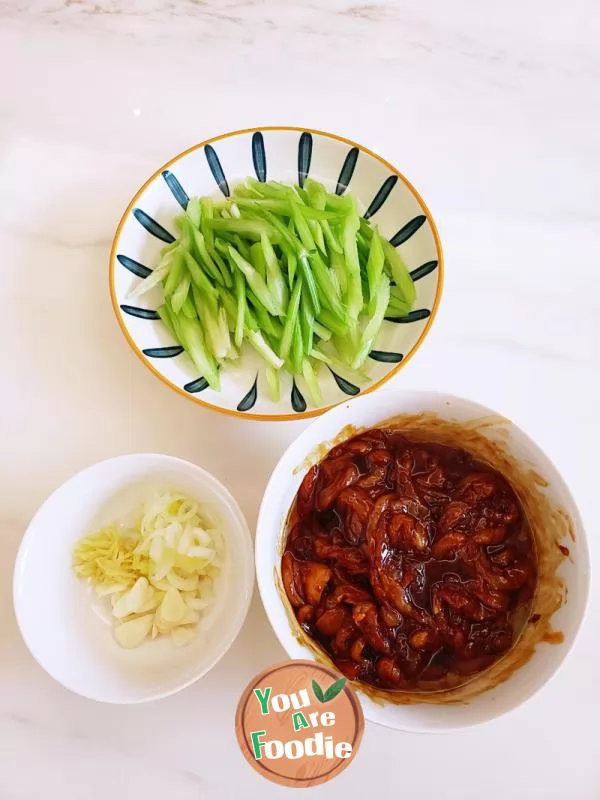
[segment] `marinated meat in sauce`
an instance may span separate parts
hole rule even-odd
[[[489,666],[510,648],[527,616],[536,583],[536,562],[533,541],[516,494],[502,476],[460,449],[412,440],[398,430],[371,430],[333,448],[325,459],[306,473],[291,511],[285,551],[282,560],[282,580],[288,598],[302,628],[328,652],[340,670],[348,677],[385,689],[431,689],[460,683]]]

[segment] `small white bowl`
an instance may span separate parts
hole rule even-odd
[[[248,610],[254,583],[251,539],[247,524],[234,498],[215,478],[196,465],[166,455],[137,454],[117,457],[94,465],[75,475],[55,491],[40,508],[31,522],[20,546],[14,573],[14,606],[21,633],[32,655],[45,670],[62,685],[78,694],[98,701],[121,704],[138,703],[162,698],[183,689],[207,673],[227,651],[240,631]],[[146,642],[134,650],[123,650],[115,641],[111,625],[99,616],[95,596],[87,583],[77,578],[72,568],[72,548],[80,538],[126,514],[155,489],[179,491],[199,500],[209,519],[224,533],[227,553],[215,603],[201,620],[198,635],[189,646],[177,648],[167,636]]]
[[[356,684],[366,719],[400,730],[433,733],[464,728],[491,720],[517,707],[534,695],[557,671],[572,647],[585,613],[589,590],[589,555],[583,526],[571,494],[554,466],[537,445],[520,429],[488,408],[458,397],[432,392],[418,391],[386,392],[364,396],[334,408],[315,421],[292,443],[275,468],[264,494],[258,520],[255,546],[257,578],[262,600],[275,633],[291,658],[315,658],[315,654],[298,635],[299,629],[281,587],[280,564],[285,523],[291,504],[309,467],[322,459],[331,445],[353,435],[353,430],[374,427],[399,415],[434,414],[438,419],[460,423],[462,427],[477,431],[524,471],[532,470],[533,494],[530,508],[547,508],[551,526],[537,525],[546,533],[551,562],[557,554],[558,572],[551,573],[562,583],[557,594],[555,581],[551,586],[554,594],[538,589],[532,610],[532,616],[511,654],[523,655],[524,665],[510,670],[511,676],[494,686],[489,677],[498,665],[497,675],[506,669],[508,656],[455,692],[452,702],[438,700],[430,693],[426,702],[414,695],[409,704],[400,704],[379,698],[375,701]],[[553,630],[561,633],[552,637],[556,643],[539,642],[528,659],[536,633],[534,612],[541,606],[543,596],[563,605],[549,616]],[[569,558],[561,558],[559,544],[569,549]],[[548,484],[544,487],[533,473],[543,477]],[[566,514],[571,521],[570,532]]]

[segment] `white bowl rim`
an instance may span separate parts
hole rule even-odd
[[[436,725],[418,726],[402,723],[397,724],[372,718],[368,709],[363,707],[365,718],[377,725],[410,733],[443,734],[462,731],[493,722],[512,713],[541,692],[558,674],[573,651],[580,636],[582,627],[588,616],[591,592],[591,564],[587,535],[578,506],[565,480],[553,461],[536,441],[512,420],[508,420],[513,427],[541,453],[559,478],[566,496],[572,504],[572,517],[577,533],[578,555],[582,565],[581,572],[585,579],[584,596],[579,617],[572,629],[571,641],[553,670],[521,703],[492,715],[486,720],[462,725],[437,727]],[[265,501],[281,465],[291,449],[308,436],[308,432],[322,417],[312,421],[286,449],[274,467],[265,488],[256,523],[255,552],[255,567],[257,583],[262,604],[272,629],[284,650],[291,657],[289,649],[290,637],[294,638],[290,629],[285,630],[274,622],[270,609],[264,599],[264,589],[272,580],[272,574],[267,574],[268,570],[262,570],[259,560],[259,555],[267,534],[263,519],[267,513]],[[491,414],[506,417],[483,403],[463,396],[437,390],[413,388],[404,390],[402,396],[420,396],[467,403],[482,410],[487,415]],[[330,408],[323,416],[334,413],[340,406],[363,402],[366,394]],[[314,659],[314,655],[305,647],[305,658]],[[394,390],[387,389],[377,395],[386,394],[390,396]]]
[[[13,608],[21,636],[31,656],[46,673],[67,690],[82,697],[98,702],[115,705],[136,705],[169,697],[189,687],[209,672],[229,650],[238,636],[247,616],[254,591],[255,578],[254,561],[252,554],[253,545],[249,527],[242,511],[233,495],[219,480],[206,470],[198,465],[178,457],[164,454],[142,452],[125,454],[108,458],[90,465],[71,475],[54,489],[41,504],[29,522],[20,543],[13,572]],[[240,524],[244,545],[245,592],[230,634],[215,655],[201,671],[193,677],[164,691],[129,700],[97,695],[92,692],[85,693],[72,687],[44,665],[35,652],[35,648],[25,635],[21,622],[17,593],[22,566],[32,537],[31,530],[48,502],[72,481],[110,463],[130,461],[141,458],[162,463],[179,464],[205,478],[224,494]]]

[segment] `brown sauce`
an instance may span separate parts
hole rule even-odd
[[[409,433],[391,429],[373,429],[341,443],[306,473],[290,513],[282,562],[282,582],[299,624],[348,677],[381,689],[433,690],[447,685],[450,678],[455,686],[489,667],[511,648],[530,613],[537,575],[534,541],[517,496],[502,475],[460,449],[411,439]]]

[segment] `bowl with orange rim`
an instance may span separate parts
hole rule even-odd
[[[412,184],[391,164],[361,145],[333,134],[296,127],[263,127],[222,134],[190,148],[162,165],[138,190],[122,216],[113,241],[109,269],[110,293],[117,321],[130,346],[147,368],[174,390],[198,404],[231,415],[261,420],[287,420],[316,416],[351,397],[364,394],[386,383],[417,351],[431,327],[440,300],[443,275],[443,257],[438,233],[428,208]],[[138,290],[160,264],[166,248],[176,245],[179,234],[175,219],[187,209],[191,198],[212,197],[215,204],[227,202],[238,183],[250,177],[259,182],[276,181],[302,188],[308,179],[320,182],[326,190],[341,198],[352,195],[362,218],[369,221],[400,255],[414,283],[415,298],[410,311],[385,317],[356,380],[354,369],[346,372],[340,363],[318,362],[314,377],[318,386],[318,402],[304,375],[279,369],[277,395],[270,391],[267,364],[253,348],[243,343],[238,356],[219,370],[219,389],[213,388],[158,313],[164,301],[161,283],[141,295]]]

